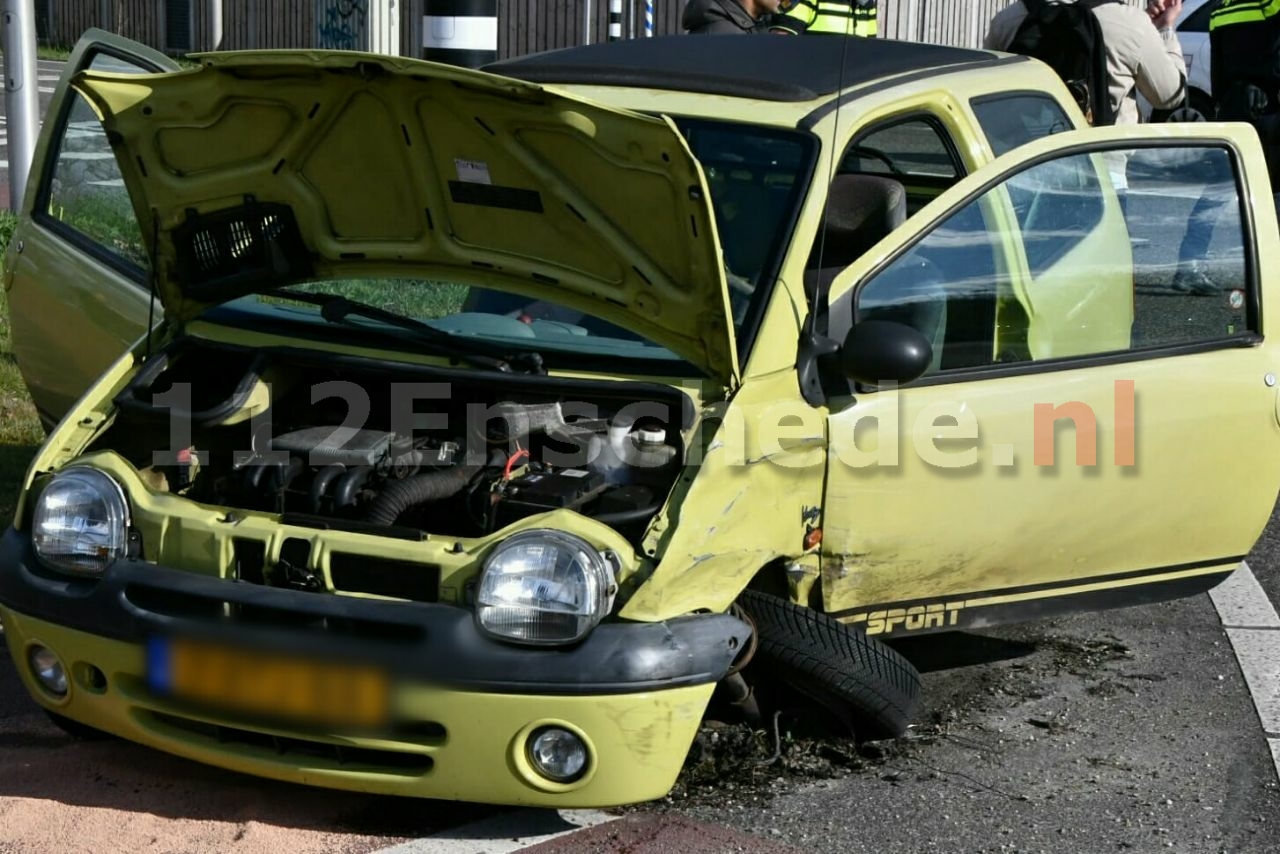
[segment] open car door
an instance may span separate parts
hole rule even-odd
[[[141,232],[106,134],[89,104],[69,87],[69,79],[85,68],[130,74],[174,70],[179,66],[170,58],[144,46],[101,30],[88,30],[75,47],[49,105],[39,137],[20,218],[5,261],[4,276],[13,329],[13,353],[45,426],[55,423],[95,378],[145,331],[149,313],[146,257]]]
[[[933,346],[932,364],[922,377],[903,386],[857,386],[830,398],[830,460],[823,521],[823,596],[826,610],[875,634],[933,631],[1169,598],[1210,588],[1236,567],[1266,525],[1280,484],[1280,426],[1277,421],[1280,339],[1264,326],[1264,306],[1280,302],[1280,273],[1260,259],[1280,257],[1280,238],[1264,158],[1255,133],[1246,125],[1198,124],[1095,129],[1059,134],[1018,148],[957,184],[838,277],[830,294],[830,335],[840,341],[853,324],[879,318],[915,326]]]

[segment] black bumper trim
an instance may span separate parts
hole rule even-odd
[[[259,650],[359,661],[386,668],[401,677],[475,692],[582,695],[630,693],[718,682],[750,639],[751,630],[747,623],[726,614],[691,615],[656,623],[602,623],[582,642],[570,647],[532,648],[497,642],[480,634],[469,609],[443,604],[371,600],[332,594],[294,591],[217,578],[136,561],[120,561],[98,581],[58,576],[38,564],[28,535],[10,528],[0,540],[0,603],[21,615],[102,637],[141,644],[155,636],[191,636]],[[183,607],[166,608],[155,603],[176,603]]]

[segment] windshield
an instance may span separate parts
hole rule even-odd
[[[740,341],[745,328],[755,322],[788,241],[798,206],[809,178],[814,154],[812,138],[801,133],[740,124],[680,118],[676,122],[702,165],[709,184],[724,257],[734,324]],[[486,339],[507,348],[538,350],[553,358],[556,353],[606,356],[682,362],[676,355],[628,330],[557,302],[551,284],[542,300],[462,283],[399,278],[326,280],[302,283],[244,299],[316,314],[315,306],[287,299],[290,293],[337,295],[404,316],[419,319],[450,335]]]

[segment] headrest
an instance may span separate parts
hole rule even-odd
[[[846,267],[873,245],[903,223],[906,218],[906,192],[901,183],[891,178],[873,175],[852,174],[835,176],[831,186],[826,209],[823,234],[815,245],[810,260],[810,267]],[[819,250],[822,256],[819,264]]]

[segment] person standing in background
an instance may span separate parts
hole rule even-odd
[[[770,32],[785,34],[816,34],[820,33],[850,35],[873,38],[877,36],[877,0],[797,0],[775,18],[770,27]]]
[[[1151,0],[1144,11],[1120,2],[1101,3],[1092,10],[1102,31],[1107,61],[1108,90],[1115,125],[1138,124],[1140,116],[1136,96],[1138,91],[1156,108],[1171,109],[1182,104],[1185,96],[1186,66],[1174,26],[1182,8],[1182,0]],[[992,18],[983,46],[992,50],[1006,50],[1027,18],[1028,10],[1022,0],[1017,0]]]
[[[1280,4],[1237,0],[1223,0],[1210,16],[1211,86],[1218,105],[1217,118],[1222,121],[1242,121],[1253,125],[1265,147],[1273,193],[1280,192]]]
[[[762,32],[771,16],[778,12],[782,0],[689,0],[683,13],[681,25],[690,34],[746,34]]]

